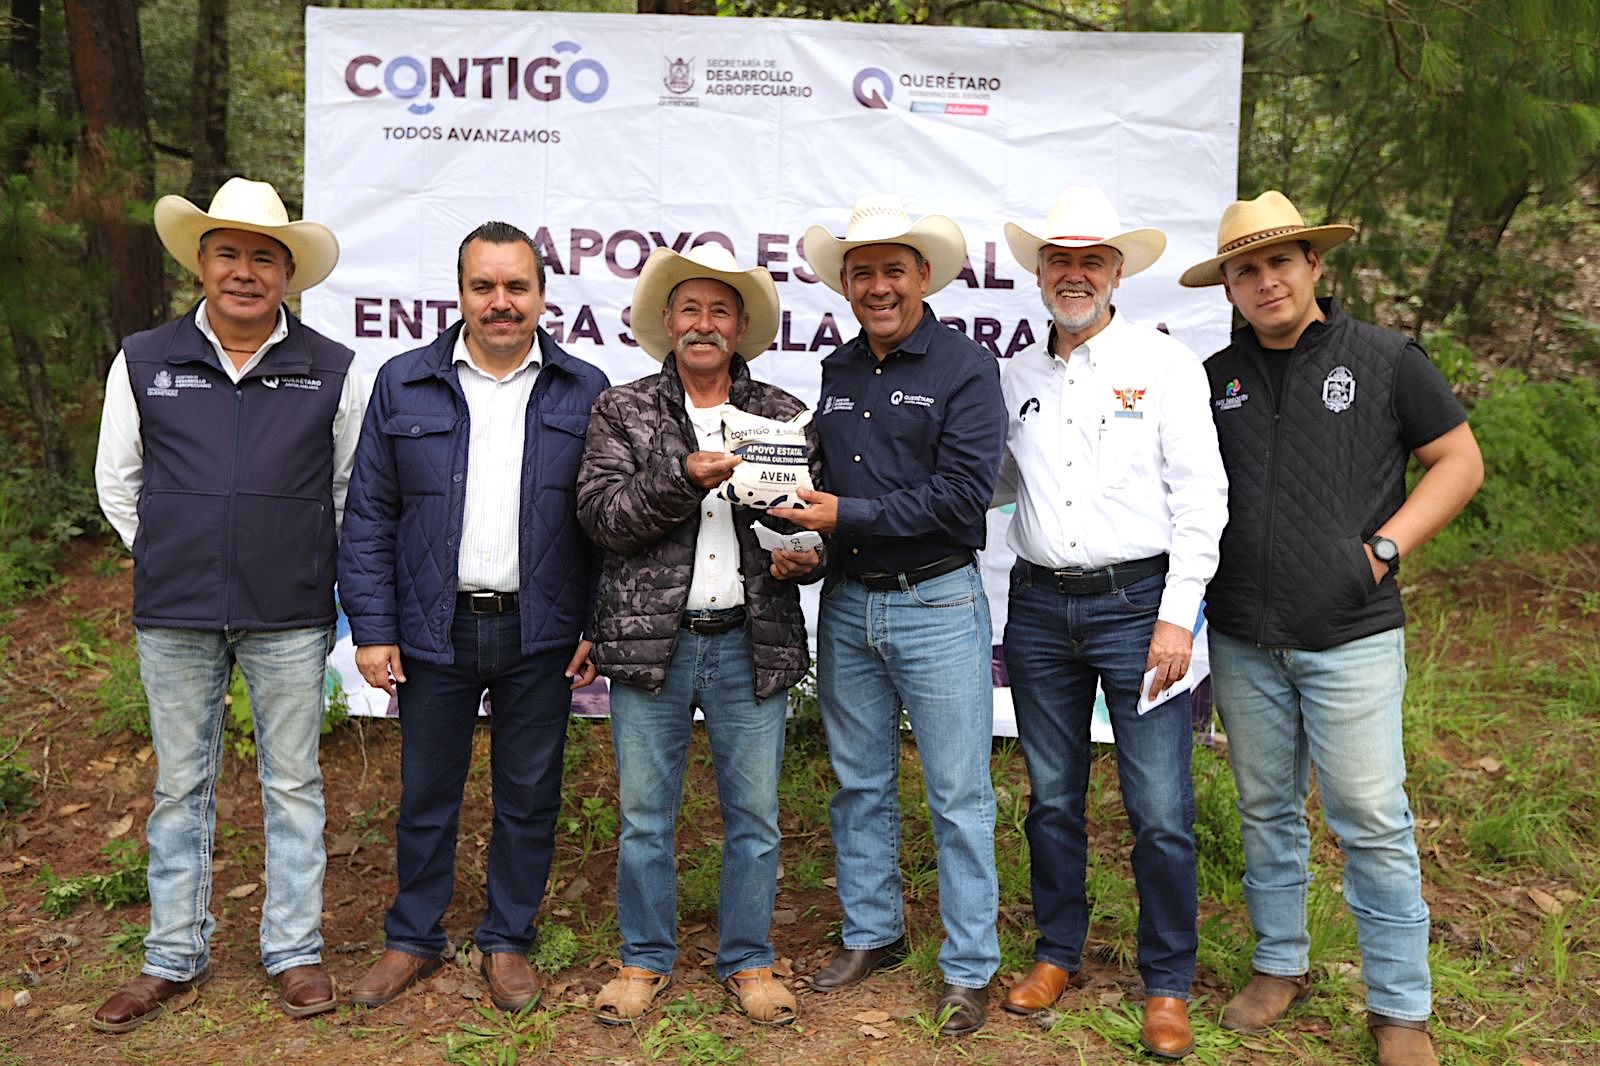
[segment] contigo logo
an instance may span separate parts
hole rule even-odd
[[[351,57],[345,68],[344,83],[351,94],[365,99],[385,94],[409,102],[408,111],[418,115],[431,113],[440,97],[550,101],[562,98],[563,92],[583,104],[593,103],[604,97],[609,87],[609,73],[599,61],[589,58],[569,59],[582,49],[575,41],[560,41],[552,47],[556,54],[527,58],[516,56],[430,57],[398,56],[387,60],[374,54]]]

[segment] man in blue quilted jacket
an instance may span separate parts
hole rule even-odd
[[[457,257],[462,320],[428,345],[391,359],[378,373],[356,456],[340,558],[339,595],[351,622],[358,668],[369,683],[397,696],[402,726],[401,799],[396,828],[398,891],[385,919],[385,953],[349,991],[355,1005],[381,1006],[439,967],[450,946],[441,922],[452,896],[458,817],[481,696],[489,690],[494,818],[487,868],[487,912],[473,935],[494,1004],[513,1012],[536,1000],[541,988],[527,958],[552,858],[570,692],[595,678],[583,632],[591,599],[593,551],[576,520],[575,485],[592,403],[609,382],[600,370],[564,352],[537,323],[544,310],[544,266],[528,234],[504,222],[487,222],[466,236]]]
[[[1214,690],[1238,787],[1245,861],[1244,896],[1257,938],[1250,981],[1223,1009],[1223,1029],[1262,1033],[1312,992],[1307,925],[1310,838],[1305,816],[1311,765],[1316,764],[1325,820],[1345,855],[1342,895],[1356,922],[1372,1033],[1380,1066],[1436,1066],[1426,1022],[1431,1012],[1429,921],[1405,780],[1401,711],[1405,684],[1404,617],[1397,577],[1401,559],[1445,527],[1483,481],[1483,461],[1461,405],[1420,347],[1401,334],[1356,321],[1332,299],[1315,297],[1324,252],[1355,233],[1346,225],[1307,226],[1290,200],[1275,190],[1228,207],[1219,226],[1217,255],[1184,271],[1182,285],[1219,285],[1246,323],[1206,364],[1213,418],[1228,480],[1230,517],[1206,600]],[[1426,471],[1408,495],[1405,474],[1413,455]]]

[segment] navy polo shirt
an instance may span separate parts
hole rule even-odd
[[[880,362],[873,354],[861,333],[823,359],[817,426],[823,454],[825,488],[840,497],[833,557],[847,574],[906,571],[958,552],[981,549],[1008,428],[995,357],[964,335],[941,324],[925,302],[921,323],[899,347]]]

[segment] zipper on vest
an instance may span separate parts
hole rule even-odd
[[[1271,567],[1271,552],[1274,536],[1279,449],[1279,439],[1282,417],[1280,412],[1274,411],[1267,450],[1265,498],[1265,526],[1261,549],[1260,572],[1262,576],[1261,587],[1261,596],[1256,629],[1256,643],[1261,646],[1265,643],[1268,606],[1271,601],[1272,574]]]
[[[228,627],[233,620],[231,604],[233,585],[234,554],[236,531],[237,472],[242,404],[242,386],[235,382],[235,406],[226,509],[226,531],[223,578],[223,626]]]

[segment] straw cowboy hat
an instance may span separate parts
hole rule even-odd
[[[777,333],[780,320],[779,297],[770,273],[762,266],[741,271],[731,253],[719,244],[707,243],[681,254],[660,246],[653,251],[643,266],[634,291],[630,323],[639,347],[658,361],[663,361],[673,348],[661,314],[674,287],[687,280],[708,279],[725,283],[738,292],[749,320],[745,334],[736,350],[748,363],[768,349]]]
[[[819,225],[810,226],[804,235],[802,245],[804,258],[822,282],[836,292],[845,295],[840,276],[845,256],[851,249],[872,244],[898,244],[908,246],[922,254],[930,267],[929,295],[937,292],[954,280],[966,265],[966,241],[958,225],[944,215],[928,215],[913,225],[898,196],[873,195],[860,198],[854,206],[844,237],[836,237]]]
[[[1151,266],[1166,248],[1166,235],[1155,228],[1123,229],[1115,208],[1098,186],[1067,187],[1035,234],[1014,222],[1006,223],[1004,230],[1011,253],[1024,269],[1037,275],[1039,251],[1047,245],[1069,248],[1081,248],[1105,245],[1115,248],[1123,254],[1122,277],[1132,276]]]
[[[1236,201],[1224,211],[1218,230],[1217,255],[1187,269],[1180,277],[1180,284],[1187,287],[1202,287],[1221,284],[1220,266],[1228,259],[1248,249],[1280,243],[1305,241],[1320,253],[1338,245],[1355,233],[1354,227],[1342,223],[1312,227],[1306,226],[1300,213],[1286,196],[1277,190],[1269,190],[1253,200]]]
[[[157,201],[154,210],[155,230],[169,253],[192,273],[200,274],[199,243],[202,234],[214,229],[232,229],[264,234],[288,247],[296,269],[286,288],[288,293],[300,292],[319,283],[331,273],[339,257],[338,240],[326,226],[310,221],[289,222],[283,202],[271,184],[233,176],[221,186],[213,198],[208,211],[203,211],[183,197],[168,194]]]

